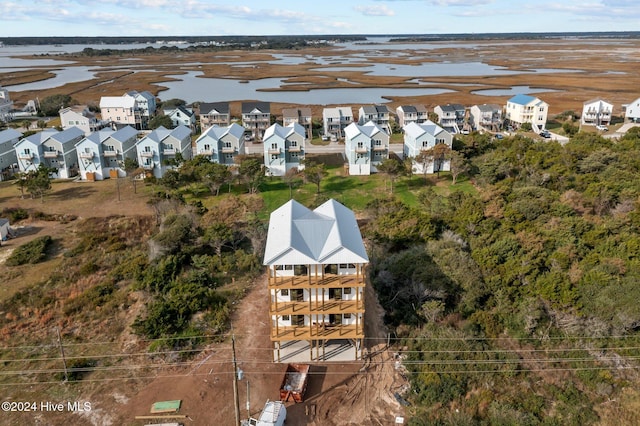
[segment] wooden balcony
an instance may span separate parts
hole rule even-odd
[[[140,154],[141,157],[146,158],[150,158],[154,156],[154,152],[152,151],[141,151]]]
[[[44,151],[44,158],[57,158],[59,154],[58,151]]]
[[[367,153],[369,150],[369,148],[367,147],[356,147],[355,150],[356,153]]]
[[[344,300],[328,299],[324,301],[320,300],[298,301],[287,302],[283,301],[272,302],[270,305],[270,315],[303,315],[322,314],[363,313],[365,309],[363,300]]]
[[[271,329],[271,341],[302,340],[359,339],[364,338],[363,324],[353,325],[333,325],[322,323],[317,323],[313,325],[301,326],[280,326]]]
[[[34,156],[34,154],[32,153],[24,153],[24,152],[18,154],[18,158],[22,160],[32,160]]]
[[[373,148],[374,151],[385,151],[387,150],[387,146],[385,145],[374,145]]]
[[[233,147],[222,147],[221,150],[222,153],[233,153],[235,152],[235,148]]]
[[[93,159],[94,155],[94,153],[92,152],[81,152],[80,154],[79,152],[79,157],[85,159]]]
[[[172,148],[166,148],[164,149],[163,150],[163,155],[175,155],[176,153],[176,149]]]
[[[322,276],[305,275],[301,276],[273,276],[269,277],[268,289],[289,289],[312,288],[323,289],[341,287],[365,287],[364,277],[360,274],[354,275],[342,275],[326,274]]]
[[[279,155],[281,152],[280,148],[269,148],[268,150],[268,154],[271,155]]]
[[[118,151],[116,150],[107,150],[103,151],[103,156],[106,157],[117,157],[118,153]]]
[[[301,150],[301,146],[295,145],[297,146],[289,146],[288,149],[289,152],[300,152]]]
[[[210,156],[213,155],[213,151],[211,150],[202,150],[197,153],[200,155]]]

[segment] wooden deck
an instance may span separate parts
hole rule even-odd
[[[365,309],[363,300],[333,300],[304,301],[282,302],[284,301],[272,302],[270,306],[270,315],[300,315],[323,314],[363,313]]]
[[[270,289],[282,289],[311,288],[309,287],[318,288],[355,287],[365,287],[365,282],[362,275],[326,275],[317,277],[309,275],[310,276],[303,276],[269,277],[269,281],[268,285]]]
[[[281,326],[271,329],[271,341],[301,340],[359,339],[364,338],[364,331],[362,325],[337,325],[331,326],[318,323],[310,326]]]

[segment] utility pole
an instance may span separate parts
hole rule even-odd
[[[235,405],[235,422],[236,426],[241,426],[240,419],[239,399],[238,384],[238,375],[237,362],[235,348],[235,338],[232,334],[232,343],[233,379],[234,407]]]
[[[64,370],[65,383],[66,382],[68,381],[68,374],[66,360],[64,351],[61,340],[60,332],[58,327],[56,327],[57,338],[60,351],[62,358]]]
[[[249,380],[247,380],[246,402],[247,418],[249,419],[251,418],[250,409],[250,395]]]

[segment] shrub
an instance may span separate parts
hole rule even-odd
[[[34,264],[43,261],[46,257],[46,252],[53,240],[49,235],[45,236],[39,237],[17,248],[6,260],[6,264],[10,266],[14,266],[26,264]]]

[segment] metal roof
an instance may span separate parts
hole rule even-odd
[[[280,138],[285,139],[293,134],[297,134],[304,138],[306,133],[304,128],[298,122],[293,122],[286,126],[282,126],[277,123],[275,123],[265,130],[263,140],[266,140],[274,134],[279,136]]]
[[[196,140],[196,144],[202,140],[206,138],[210,138],[217,141],[227,134],[233,135],[236,139],[240,140],[244,133],[245,129],[241,126],[236,123],[232,123],[231,125],[225,127],[221,127],[216,125],[210,127],[203,132]]]
[[[224,114],[229,113],[229,102],[217,102],[215,103],[201,103],[199,106],[200,114],[206,115],[214,111],[220,114]]]
[[[298,202],[291,200],[271,213],[264,259],[264,265],[281,265],[343,263],[368,263],[368,258],[354,214],[350,209],[332,199],[312,211]]]
[[[0,133],[0,144],[17,139],[18,139],[24,135],[20,132],[14,129],[8,128],[10,129],[1,130]]]
[[[135,98],[128,96],[112,97],[114,96],[102,96],[100,102],[100,109],[107,108],[133,108],[136,106],[136,102]]]
[[[534,97],[529,95],[522,94],[518,94],[509,99],[508,102],[520,105],[527,105],[532,102],[538,99]]]
[[[446,130],[441,127],[430,120],[428,120],[424,123],[420,124],[412,122],[404,126],[403,129],[406,135],[410,136],[411,138],[416,139],[425,133],[435,136]]]
[[[346,138],[350,139],[354,139],[358,134],[363,134],[370,138],[379,133],[384,131],[378,125],[371,121],[366,122],[368,123],[361,125],[354,123],[349,124],[344,130]]]
[[[242,114],[251,114],[254,110],[258,110],[261,113],[270,113],[270,102],[243,102],[241,106]]]

